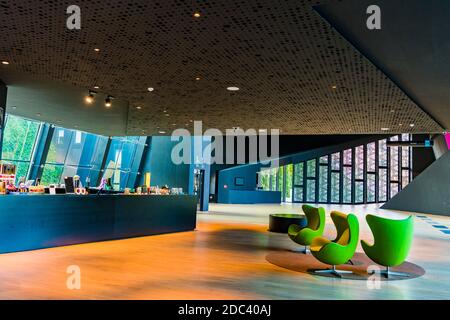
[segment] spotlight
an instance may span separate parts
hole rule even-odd
[[[192,15],[196,18],[197,18],[201,17],[201,13],[200,12],[196,12]]]
[[[112,104],[111,100],[115,98],[113,97],[109,95],[108,95],[106,99],[105,100],[105,107],[109,108],[113,105]]]
[[[4,65],[8,65],[11,64],[7,61],[2,61],[2,64]]]
[[[94,100],[94,98],[97,92],[93,91],[90,90],[88,96],[86,96],[85,100],[88,104],[92,104]]]

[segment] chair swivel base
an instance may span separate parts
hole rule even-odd
[[[386,269],[382,270],[379,271],[380,275],[385,276],[383,277],[389,278],[390,276],[407,277],[407,278],[410,277],[410,274],[406,273],[400,272],[391,271],[389,267],[386,267]],[[369,274],[373,274],[378,273],[375,271],[373,271]]]
[[[344,274],[351,274],[354,272],[347,270],[337,270],[335,265],[333,265],[331,269],[314,270],[313,273],[318,274],[330,274],[340,278],[342,278],[343,273]]]
[[[336,266],[331,266],[331,269],[313,270],[313,273],[318,274],[331,274],[339,278],[342,278],[342,275],[345,274],[352,274],[353,272],[354,271],[346,270],[340,270],[336,269]]]

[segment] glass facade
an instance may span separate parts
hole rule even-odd
[[[40,178],[44,185],[64,183],[64,177],[78,175],[84,185],[88,180],[91,185],[96,185],[100,177],[111,178],[114,188],[118,190],[127,187],[133,187],[139,175],[138,171],[146,145],[146,137],[108,137],[59,127],[55,127],[39,122],[25,119],[7,114],[4,133],[2,157],[3,161],[17,165],[16,181],[21,178],[29,179],[31,165],[41,167],[39,176],[34,178]],[[48,150],[40,163],[32,164],[37,144],[46,144],[45,138],[48,142]],[[50,133],[45,137],[41,137],[40,133],[44,126],[51,128]]]
[[[275,169],[267,169],[264,173],[266,182],[263,186],[263,190],[277,190],[284,191],[283,202],[316,203],[357,204],[369,203],[386,202],[409,184],[411,177],[411,151],[409,147],[387,147],[387,139],[385,139],[364,145],[358,146],[328,155],[298,163],[292,164]],[[406,141],[410,140],[410,134],[389,137],[389,141]],[[271,187],[275,182],[270,181],[276,181],[276,188]]]
[[[29,172],[31,159],[34,152],[36,141],[41,127],[41,123],[36,121],[27,120],[19,117],[7,116],[5,120],[6,121],[5,126],[3,139],[2,160],[6,161],[6,162],[15,164],[17,166],[16,177],[16,184],[19,178],[26,178]]]

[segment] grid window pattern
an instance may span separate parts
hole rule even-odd
[[[410,135],[404,134],[358,146],[328,155],[298,163],[292,164],[278,168],[265,170],[261,174],[265,175],[263,190],[278,190],[283,192],[282,200],[287,202],[314,203],[356,204],[386,202],[409,184],[411,177],[411,151],[409,147],[387,147],[387,141],[410,141]],[[276,184],[276,189],[271,185]]]

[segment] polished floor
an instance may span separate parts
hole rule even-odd
[[[415,240],[408,260],[424,268],[427,272],[424,276],[415,279],[380,283],[379,289],[373,288],[365,281],[345,280],[320,277],[288,270],[269,263],[266,258],[268,254],[297,248],[285,235],[267,232],[268,214],[278,212],[299,212],[300,205],[211,205],[210,213],[198,213],[198,226],[197,231],[79,245],[0,255],[0,299],[450,299],[450,237],[431,225],[437,223],[450,227],[450,217],[430,216],[435,223],[417,217],[415,223]],[[328,211],[333,209],[345,212],[354,212],[361,219],[362,238],[371,240],[371,236],[364,219],[365,213],[372,213],[393,217],[403,217],[406,213],[397,213],[378,209],[376,205],[362,206],[325,206]],[[68,266],[79,266],[81,289],[67,289]],[[332,237],[335,232],[331,220],[327,217],[326,235]]]

